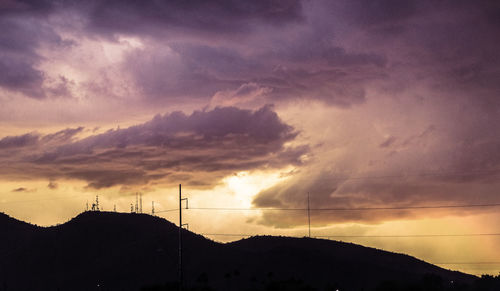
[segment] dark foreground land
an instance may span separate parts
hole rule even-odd
[[[101,212],[85,212],[65,224],[44,228],[35,226],[14,219],[0,213],[0,290],[178,290],[178,230],[175,225],[161,218],[143,214],[132,214]],[[225,244],[217,243],[194,233],[183,230],[185,290],[394,290],[500,290],[500,277],[489,276],[481,278],[458,272],[449,271],[409,256],[388,252],[353,244],[318,239],[260,236]]]

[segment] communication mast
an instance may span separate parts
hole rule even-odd
[[[140,197],[139,208],[139,213],[142,213],[142,193],[139,193]]]
[[[96,194],[96,198],[95,203],[92,203],[91,211],[100,211],[99,206],[98,194],[97,196]],[[87,206],[88,208],[88,204],[87,202]]]

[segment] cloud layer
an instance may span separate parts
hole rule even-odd
[[[2,179],[49,179],[51,185],[55,185],[54,180],[63,179],[77,179],[86,181],[88,186],[96,189],[113,186],[134,185],[140,187],[152,183],[175,184],[182,180],[193,186],[213,186],[222,178],[237,171],[259,169],[276,169],[291,165],[301,165],[301,157],[309,151],[307,147],[286,147],[285,143],[292,141],[298,133],[290,126],[282,122],[272,108],[267,106],[255,111],[243,110],[233,107],[218,107],[209,111],[196,111],[190,115],[179,112],[155,116],[151,121],[124,129],[118,129],[76,140],[76,136],[84,130],[83,128],[67,129],[53,134],[41,135],[35,133],[6,137],[0,140],[2,173]]]
[[[310,192],[315,205],[350,207],[373,205],[421,205],[486,202],[496,200],[500,145],[496,127],[500,122],[500,56],[498,52],[500,29],[500,7],[495,1],[396,1],[392,0],[282,1],[141,1],[49,1],[11,0],[0,5],[0,69],[5,73],[0,76],[0,125],[20,127],[31,133],[4,135],[0,141],[2,174],[6,179],[78,179],[86,181],[89,187],[100,188],[122,185],[147,185],[179,181],[208,187],[235,171],[253,169],[275,169],[290,165],[296,167],[286,183],[277,185],[258,194],[254,201],[255,206],[303,207],[305,193]],[[317,223],[354,221],[373,222],[426,215],[412,212],[376,213],[346,213],[317,216]],[[176,110],[180,111],[156,117],[147,123],[84,138],[79,136],[88,133],[85,128],[72,128],[76,124],[91,124],[106,127],[118,123],[131,124],[130,119]],[[292,226],[303,223],[300,219],[266,214],[261,222],[277,226]],[[32,132],[43,126],[69,129],[49,135]]]

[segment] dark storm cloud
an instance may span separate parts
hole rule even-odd
[[[436,217],[448,215],[466,215],[481,212],[495,211],[495,208],[479,208],[407,209],[383,210],[387,207],[407,207],[498,203],[497,196],[499,170],[470,173],[457,172],[453,173],[426,173],[414,176],[397,175],[385,176],[352,177],[337,175],[327,171],[323,168],[322,172],[311,173],[307,175],[300,174],[288,181],[274,186],[261,192],[253,201],[254,207],[307,208],[307,195],[310,194],[311,209],[338,209],[336,210],[314,210],[312,214],[313,224],[319,226],[334,223],[356,222],[367,223],[379,223],[384,221],[400,219],[410,219],[426,217]],[[273,211],[265,212],[259,222],[263,224],[283,228],[305,225],[307,221],[300,214],[287,216]],[[379,210],[368,210],[362,208],[383,208]]]
[[[500,90],[500,75],[497,68],[500,64],[500,54],[498,54],[500,27],[498,19],[500,5],[493,1],[383,1],[324,1],[321,9],[337,16],[332,22],[346,27],[347,43],[358,47],[369,47],[376,54],[386,56],[384,65],[370,67],[376,78],[364,79],[359,84],[372,83],[371,90],[379,95],[389,96],[402,103],[393,108],[408,113],[409,121],[398,119],[399,114],[393,111],[394,121],[383,127],[386,134],[376,141],[366,141],[366,146],[354,149],[342,149],[346,154],[358,151],[353,160],[369,155],[360,161],[332,160],[328,163],[307,167],[288,181],[261,192],[254,201],[255,206],[268,207],[304,207],[307,192],[311,193],[312,200],[319,207],[333,208],[405,206],[446,204],[498,203],[498,177],[500,173],[500,138],[495,133],[500,122],[500,102],[498,98]],[[426,211],[348,211],[316,213],[314,219],[318,224],[349,221],[362,222],[376,222],[386,220],[458,213],[465,214],[489,209],[430,210]],[[263,216],[261,223],[283,227],[305,224],[303,218],[285,217],[269,212]],[[421,122],[428,119],[431,124],[417,132],[409,132],[400,122]],[[413,98],[421,101],[420,110],[436,110],[423,119],[421,114],[412,115],[416,109],[404,106],[419,106],[414,103],[406,103]],[[381,116],[372,112],[375,124],[380,125]],[[365,75],[369,71],[365,67],[354,76]],[[356,42],[348,41],[351,34],[356,34]],[[371,137],[369,132],[359,132],[360,136]],[[403,130],[391,134],[391,128]],[[371,180],[370,176],[383,177]],[[349,76],[344,68],[345,76]]]
[[[249,30],[254,22],[262,22],[274,25],[278,25],[301,20],[301,2],[297,0],[289,1],[266,1],[262,0],[254,1],[247,1],[227,0],[214,2],[208,1],[184,1],[180,0],[168,1],[110,1],[88,1],[83,4],[83,9],[88,11],[88,24],[91,29],[109,33],[160,34],[166,30],[172,30],[191,31],[195,33],[240,33]],[[74,2],[78,7],[81,3]]]
[[[446,137],[449,141],[443,142],[443,130],[432,125],[420,132],[404,136],[389,136],[380,143],[368,144],[362,148],[370,151],[369,159],[352,157],[355,161],[351,161],[349,156],[339,159],[323,158],[327,160],[302,167],[300,172],[294,174],[285,182],[276,185],[259,193],[252,203],[257,207],[305,208],[305,196],[310,192],[313,208],[338,208],[391,207],[481,204],[497,203],[500,172],[500,139],[495,136],[481,136],[481,138],[461,140],[455,135]],[[450,209],[343,211],[315,211],[313,217],[316,225],[324,225],[334,222],[365,222],[374,223],[397,219],[407,219],[436,216],[476,214],[482,212],[495,211],[495,208],[454,208]],[[285,216],[270,212],[265,212],[260,222],[278,227],[289,227],[305,224],[302,216]],[[357,155],[364,155],[361,151]]]
[[[30,141],[26,136],[4,138],[1,142],[10,147],[21,147],[38,142],[39,148],[30,151],[4,157],[2,163],[8,166],[3,176],[19,176],[35,178],[45,177],[50,179],[71,178],[87,181],[89,187],[96,188],[110,187],[116,185],[143,185],[153,181],[169,182],[175,183],[176,176],[183,174],[189,182],[198,185],[212,185],[225,176],[235,171],[284,167],[291,164],[297,165],[301,164],[301,156],[308,152],[308,146],[301,146],[296,148],[284,147],[284,143],[291,141],[296,137],[297,133],[293,128],[281,121],[271,107],[267,106],[255,111],[243,110],[233,107],[216,108],[210,111],[195,111],[190,116],[178,111],[163,116],[158,115],[149,122],[124,129],[111,130],[105,133],[75,141],[71,139],[83,129],[68,129]],[[52,151],[48,145],[59,144]]]
[[[371,54],[357,54],[349,53],[338,47],[303,47],[304,51],[299,48],[293,49],[302,39],[286,47],[278,48],[272,53],[268,52],[245,55],[234,49],[182,43],[169,44],[172,53],[146,49],[130,54],[124,66],[125,70],[130,71],[133,79],[146,96],[154,97],[155,101],[168,100],[177,97],[197,98],[203,100],[207,100],[219,92],[236,89],[249,83],[268,88],[267,101],[276,102],[298,99],[316,99],[332,105],[347,106],[364,102],[365,98],[364,81],[382,78],[384,72],[377,72],[375,68],[384,67],[385,61],[382,56]],[[360,68],[364,68],[363,72],[359,73]],[[288,50],[295,50],[291,54]],[[359,72],[353,75],[353,71]]]
[[[353,1],[337,1],[337,3],[332,5],[334,8],[341,9],[341,12],[348,18],[350,22],[362,26],[372,26],[384,24],[394,25],[396,23],[404,21],[418,13],[419,3],[429,2],[427,1],[416,1],[412,0],[408,1],[386,0],[366,1],[368,0],[355,0]],[[338,4],[339,2],[346,5]]]
[[[45,73],[36,67],[42,58],[34,52],[42,43],[62,46],[70,44],[53,31],[61,22],[47,21],[49,14],[62,18],[77,15],[83,26],[74,33],[80,37],[103,37],[108,41],[115,41],[117,35],[133,35],[149,39],[150,46],[128,53],[123,63],[123,71],[128,72],[147,101],[182,102],[183,98],[197,98],[207,101],[217,92],[236,89],[245,84],[253,82],[271,88],[270,103],[302,98],[318,99],[333,105],[347,106],[362,103],[365,96],[363,81],[381,77],[381,73],[368,72],[359,74],[360,68],[383,67],[386,62],[384,55],[368,52],[349,52],[340,44],[331,42],[335,37],[335,31],[328,23],[310,24],[315,15],[306,15],[302,1],[256,1],[246,2],[226,0],[221,2],[191,1],[143,2],[127,1],[88,1],[84,2],[68,1],[35,3],[17,1],[5,9],[5,22],[14,19],[20,23],[12,23],[4,30],[11,32],[4,36],[4,42],[17,52],[0,59],[0,66],[12,73],[0,77],[0,85],[9,90],[19,92],[29,97],[40,98],[48,96],[71,96],[68,81],[64,76],[58,84],[47,89]],[[0,52],[10,50],[6,47],[0,47]]]
[[[0,16],[4,15],[21,14],[25,15],[26,14],[45,14],[53,9],[53,1],[45,0],[8,0],[0,2]]]
[[[40,71],[33,68],[33,64],[22,60],[17,60],[17,61],[10,57],[4,57],[0,59],[0,70],[5,73],[0,76],[0,86],[10,90],[18,90],[29,97],[38,98],[42,98],[44,93],[40,90],[43,80],[43,73]]]
[[[0,69],[3,73],[0,76],[0,86],[9,90],[18,90],[28,96],[36,98],[44,97],[41,88],[44,76],[42,72],[34,67],[40,59],[35,50],[39,43],[40,39],[39,33],[40,29],[33,25],[29,23],[29,19],[26,23],[24,21],[10,17],[0,17],[0,29],[2,33],[0,36]]]
[[[168,54],[163,51],[159,51],[156,49],[147,49],[131,53],[127,58],[124,64],[124,70],[131,72],[132,77],[135,81],[136,85],[141,91],[150,101],[157,100],[170,100],[180,97],[203,99],[207,100],[218,91],[224,88],[233,88],[239,85],[241,81],[233,76],[229,77],[230,74],[220,74],[219,71],[225,68],[234,72],[241,68],[234,60],[238,60],[241,66],[248,66],[243,59],[239,59],[235,56],[230,56],[219,54],[220,58],[210,60],[210,56],[208,56],[206,51],[201,54],[192,54],[193,50],[192,46],[172,46],[175,53]],[[229,64],[234,64],[234,68],[228,69]],[[222,58],[232,59],[226,62]],[[207,63],[211,63],[211,65],[206,66]],[[199,50],[204,51],[202,47]]]
[[[5,73],[0,74],[0,87],[8,90],[12,92],[18,92],[28,97],[39,99],[46,97],[47,93],[43,87],[43,83],[46,78],[45,73],[37,67],[42,61],[43,57],[36,51],[43,45],[50,47],[62,47],[70,44],[65,41],[55,32],[53,27],[49,24],[47,16],[53,11],[51,4],[47,1],[10,1],[0,7],[0,30],[2,33],[0,36],[0,70]],[[52,92],[52,94],[57,96],[63,92]]]
[[[442,92],[448,95],[455,93],[462,95],[464,90],[472,94],[480,95],[480,100],[489,104],[493,99],[500,83],[495,68],[499,63],[497,51],[499,26],[492,16],[499,8],[489,2],[453,2],[445,1],[438,4],[428,1],[320,1],[303,3],[304,22],[289,23],[280,29],[266,29],[266,22],[255,18],[252,24],[253,29],[236,39],[220,33],[218,39],[213,41],[194,36],[194,32],[186,34],[192,38],[170,42],[168,36],[161,43],[174,51],[174,56],[164,54],[156,48],[139,51],[131,56],[125,68],[133,69],[133,77],[147,96],[153,96],[160,100],[167,100],[171,97],[185,97],[208,98],[217,92],[236,89],[244,84],[254,83],[272,90],[266,97],[273,102],[301,99],[320,100],[328,104],[346,107],[350,105],[363,103],[366,99],[366,88],[376,83],[383,93],[396,94],[410,90],[417,84],[424,84],[437,93]],[[229,18],[225,18],[230,27],[239,27]],[[196,30],[206,30],[200,26]]]
[[[184,97],[200,98],[206,100],[217,92],[234,89],[251,82],[272,89],[271,102],[293,99],[318,99],[332,105],[346,106],[363,103],[366,97],[366,88],[372,81],[379,81],[386,90],[409,87],[407,82],[395,82],[390,74],[401,75],[411,73],[408,82],[425,81],[437,88],[467,88],[472,91],[482,87],[498,87],[498,75],[494,69],[498,62],[497,46],[498,22],[495,17],[500,14],[498,5],[490,1],[440,1],[397,1],[389,0],[367,1],[239,1],[227,0],[215,2],[199,1],[96,1],[10,1],[0,7],[2,35],[0,41],[0,67],[9,72],[0,78],[0,86],[35,98],[70,95],[65,82],[51,89],[42,88],[45,79],[44,72],[36,68],[41,59],[34,51],[42,42],[48,44],[60,44],[65,42],[53,30],[64,22],[47,22],[49,14],[64,18],[76,15],[82,25],[76,32],[69,25],[67,33],[92,38],[104,36],[107,41],[115,41],[117,35],[133,35],[149,40],[146,48],[128,54],[123,65],[124,71],[129,71],[136,85],[146,97],[178,102]],[[170,50],[175,52],[174,56],[163,53]],[[483,95],[493,95],[481,89]]]
[[[303,207],[305,192],[310,191],[314,203],[330,207],[406,204],[431,204],[436,201],[471,202],[471,193],[481,190],[487,202],[495,197],[495,182],[500,166],[500,139],[496,133],[500,118],[500,53],[500,5],[494,1],[407,1],[385,0],[301,1],[225,1],[57,1],[12,1],[0,4],[0,65],[5,73],[0,76],[0,88],[40,99],[47,96],[69,96],[71,81],[62,77],[57,87],[44,88],[46,74],[39,65],[44,59],[39,53],[41,47],[50,44],[62,47],[67,44],[55,31],[63,31],[73,39],[123,47],[127,41],[141,43],[118,53],[112,48],[108,53],[123,56],[118,63],[97,65],[110,66],[118,81],[96,73],[92,78],[106,81],[103,91],[81,92],[81,96],[94,95],[105,100],[115,88],[126,82],[138,93],[136,106],[140,109],[188,103],[214,106],[227,104],[257,108],[264,104],[291,104],[295,101],[312,100],[358,115],[350,121],[325,119],[325,136],[330,126],[355,128],[357,124],[374,122],[374,126],[338,137],[313,142],[323,144],[350,144],[344,148],[313,152],[318,158],[303,166],[301,157],[311,150],[307,147],[285,148],[283,144],[296,138],[296,132],[284,123],[267,107],[254,112],[232,108],[198,111],[191,115],[176,113],[157,117],[144,124],[75,140],[82,129],[71,129],[51,135],[31,134],[2,138],[0,145],[5,174],[48,179],[74,178],[87,181],[89,187],[100,188],[121,184],[170,183],[181,177],[196,185],[212,185],[229,173],[245,169],[276,168],[291,164],[301,166],[286,184],[280,184],[259,194],[255,201],[256,206]],[[388,215],[353,212],[326,216],[315,221],[372,221],[413,216],[414,212],[402,211]],[[382,180],[355,180],[356,175],[381,176],[402,176],[407,168],[418,176]],[[278,216],[266,214],[263,222],[275,225],[301,224],[291,216],[280,221]],[[313,120],[318,117],[304,105],[303,112]],[[431,172],[456,173],[452,175],[418,175]],[[63,63],[80,74],[79,67]],[[346,156],[340,162],[329,155]],[[365,146],[358,148],[358,136]],[[94,60],[92,55],[77,59]],[[62,20],[51,22],[49,15]],[[390,111],[380,108],[393,105]],[[74,24],[63,28],[61,23]]]
[[[39,135],[35,133],[29,133],[24,135],[16,136],[8,136],[1,139],[0,140],[0,149],[16,148],[24,147],[37,144],[39,140]]]
[[[75,136],[83,131],[84,127],[79,127],[77,128],[70,128],[62,130],[52,134],[42,135],[35,132],[17,136],[7,136],[0,139],[0,149],[7,150],[7,149],[16,150],[22,149],[26,147],[37,147],[49,145],[54,145],[54,144],[58,146],[66,142],[70,142]]]

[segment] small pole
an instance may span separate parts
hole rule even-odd
[[[155,213],[154,205],[154,201],[152,201],[152,213],[153,217]]]
[[[309,193],[308,191],[307,202],[308,218],[308,231],[309,237],[311,237],[311,233],[310,216],[310,204]]]
[[[186,209],[188,209],[188,198],[182,198],[181,185],[180,183],[179,186],[179,266],[178,264],[179,270],[179,290],[182,291],[183,287],[183,278],[182,257],[182,229],[184,226],[188,226],[188,224],[183,224],[182,221],[182,201],[186,200]]]
[[[179,254],[179,261],[178,266],[179,270],[179,291],[182,291],[183,280],[182,267],[182,199],[181,188],[181,184],[179,184],[179,233],[178,237],[179,241],[178,240]]]

